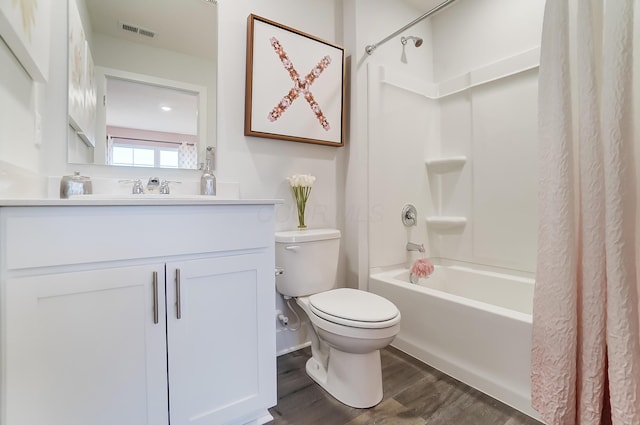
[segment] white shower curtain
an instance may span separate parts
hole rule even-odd
[[[633,43],[634,4],[639,0],[547,0],[543,28],[539,89],[540,168],[538,252],[533,320],[532,375],[532,404],[548,425],[580,425],[595,424],[640,425],[640,349],[637,260],[638,238],[638,162],[633,150],[639,150],[638,135],[634,136]]]

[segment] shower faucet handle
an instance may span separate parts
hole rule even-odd
[[[407,227],[413,226],[417,226],[417,210],[415,206],[411,204],[408,204],[403,207],[401,216],[403,224]]]

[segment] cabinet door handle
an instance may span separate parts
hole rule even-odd
[[[181,273],[180,269],[176,269],[176,315],[177,319],[181,319],[181,296],[180,298],[181,290]]]
[[[153,274],[153,284],[152,282],[153,290],[153,323],[158,325],[159,321],[158,300],[158,273],[154,271]]]

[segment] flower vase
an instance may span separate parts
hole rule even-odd
[[[298,230],[305,230],[307,227],[305,223],[305,213],[306,205],[315,177],[308,175],[295,175],[286,178],[289,182],[295,199],[298,216]]]
[[[308,227],[305,224],[305,210],[306,204],[304,203],[298,203],[298,230],[304,230]]]

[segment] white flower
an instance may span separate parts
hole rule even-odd
[[[312,187],[314,182],[316,178],[309,174],[296,174],[286,178],[288,180],[291,187]]]
[[[308,199],[314,182],[316,178],[309,174],[295,174],[289,177],[286,177],[291,187],[296,204],[298,215],[299,229],[305,229],[306,227],[304,220],[306,205]]]

